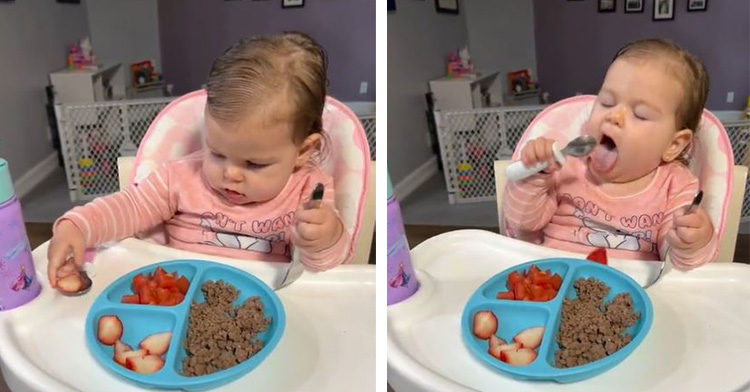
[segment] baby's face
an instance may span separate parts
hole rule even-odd
[[[678,80],[662,60],[617,59],[609,68],[585,128],[587,133],[593,134],[601,143],[587,159],[590,171],[598,178],[611,182],[623,183],[639,179],[656,169],[662,162],[666,151],[672,145],[677,132],[676,113],[682,98],[683,90]]]
[[[298,165],[299,150],[293,141],[292,124],[287,122],[269,121],[268,115],[261,112],[245,116],[241,121],[231,124],[217,121],[206,110],[206,145],[203,166],[203,173],[211,188],[232,204],[244,204],[271,200],[279,194],[286,185],[291,175]]]

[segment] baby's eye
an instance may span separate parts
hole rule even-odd
[[[246,165],[248,168],[255,169],[265,168],[266,167],[270,165],[268,164],[261,164],[250,161],[246,161]]]
[[[615,106],[611,103],[607,101],[603,101],[604,100],[600,101],[600,103],[603,107],[608,108]]]
[[[222,159],[225,158],[222,154],[215,152],[214,153],[212,150],[211,155],[214,157],[218,159]]]
[[[640,120],[646,120],[648,119],[644,116],[640,115],[636,112],[635,115],[636,118]]]

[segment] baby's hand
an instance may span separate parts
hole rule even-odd
[[[67,275],[76,270],[75,266],[80,268],[84,263],[85,240],[83,234],[70,220],[62,220],[57,226],[48,248],[48,277],[51,287],[56,287],[57,280]],[[73,264],[67,262],[68,256],[72,251],[73,255]]]
[[[299,208],[296,213],[296,224],[292,236],[293,245],[304,249],[309,252],[317,252],[328,248],[335,244],[339,239],[343,233],[343,227],[341,222],[332,208],[324,203],[319,208],[315,208],[306,210]]]
[[[540,138],[534,139],[528,142],[521,151],[521,160],[526,168],[531,167],[541,162],[548,162],[548,167],[542,172],[549,173],[559,170],[559,164],[554,160],[553,148],[554,140],[541,137]]]
[[[690,253],[698,251],[710,241],[713,234],[713,227],[710,219],[704,209],[697,207],[689,214],[685,214],[686,209],[682,208],[675,211],[673,218],[673,226],[667,235],[667,241],[673,248]]]

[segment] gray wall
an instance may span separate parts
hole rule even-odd
[[[468,32],[470,53],[476,68],[480,70],[495,71],[501,71],[498,80],[502,85],[503,91],[507,91],[507,85],[505,75],[510,72],[522,69],[527,69],[531,70],[535,79],[537,68],[536,61],[533,2],[529,0],[472,0],[465,2],[465,15]]]
[[[21,0],[11,3],[0,3],[0,155],[8,160],[14,181],[53,152],[51,144],[48,140],[44,88],[48,83],[48,73],[65,67],[66,47],[89,33],[85,0],[80,5],[62,4],[49,0]]]
[[[394,185],[420,166],[432,156],[428,143],[428,128],[425,115],[426,105],[424,96],[429,90],[427,85],[430,80],[444,75],[448,53],[468,43],[467,27],[464,15],[464,1],[459,3],[460,15],[436,14],[434,1],[396,0],[396,11],[390,11],[387,16],[388,42],[387,54],[388,76],[387,108],[388,112],[388,170]]]
[[[281,9],[281,0],[266,1],[183,0],[158,0],[159,22],[163,68],[167,82],[174,85],[176,95],[199,88],[205,82],[213,60],[239,39],[255,35],[278,33],[287,30],[296,30],[308,33],[326,48],[329,58],[329,94],[343,101],[375,101],[375,0],[307,0],[303,8]],[[361,81],[368,81],[368,93],[358,94]]]
[[[629,41],[640,38],[657,37],[669,38],[702,59],[712,80],[707,106],[711,110],[742,110],[750,93],[750,49],[748,45],[750,38],[750,0],[710,0],[706,12],[686,12],[686,1],[675,1],[674,21],[652,21],[653,1],[644,1],[644,13],[625,14],[623,10],[623,0],[617,1],[617,13],[597,13],[596,1],[560,1],[534,0],[534,7],[538,71],[543,89],[549,91],[553,100],[570,96],[578,91],[584,93],[596,93],[605,74],[612,57],[620,47]],[[734,103],[726,103],[726,96],[728,91],[735,91]]]
[[[155,61],[158,70],[160,68],[160,57],[157,4],[157,0],[93,0],[86,4],[93,48],[99,63],[121,63],[126,70],[126,83],[130,84],[129,64],[145,60]]]

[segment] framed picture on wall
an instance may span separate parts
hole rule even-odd
[[[669,20],[674,20],[674,0],[654,0],[653,21]]]
[[[643,0],[624,0],[625,12],[626,13],[640,13],[644,11]]]
[[[688,12],[705,11],[706,11],[707,7],[707,4],[708,0],[688,0]]]
[[[616,10],[616,0],[598,0],[598,12],[615,12]]]
[[[458,0],[435,0],[436,11],[439,13],[443,13],[458,14],[459,12]]]
[[[282,0],[282,8],[292,8],[303,7],[304,5],[304,0]]]

